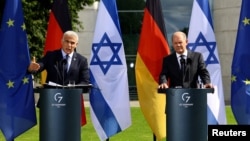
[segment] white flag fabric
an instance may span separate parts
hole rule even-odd
[[[194,0],[193,5],[191,16],[189,31],[188,36],[188,43],[189,41],[188,47],[190,50],[200,52],[203,54],[206,65],[211,77],[211,81],[214,86],[215,90],[213,94],[208,94],[207,97],[208,111],[207,109],[208,115],[208,124],[225,124],[227,123],[225,111],[224,93],[223,90],[221,70],[219,58],[218,54],[216,41],[214,33],[213,24],[210,9],[208,0]]]
[[[116,0],[101,0],[99,4],[99,10],[97,16],[96,24],[95,28],[90,61],[90,80],[93,87],[90,92],[90,105],[91,119],[95,129],[100,139],[101,140],[105,140],[114,135],[128,128],[131,124],[131,116],[129,98],[128,80],[127,73],[127,67],[125,57],[124,48],[121,36],[121,33],[119,21],[116,4]]]

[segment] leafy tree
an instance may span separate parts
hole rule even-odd
[[[30,52],[31,56],[37,56],[38,58],[42,56],[43,54],[43,50],[45,39],[47,27],[48,25],[49,13],[52,6],[53,0],[22,0],[23,8],[24,15],[26,28],[28,39],[28,43],[30,48]],[[72,20],[73,30],[78,31],[83,28],[82,23],[79,19],[78,12],[84,9],[84,6],[91,5],[96,0],[68,0],[70,12]],[[0,0],[0,22],[2,18],[5,0]]]
[[[42,57],[44,48],[45,39],[48,23],[50,10],[52,7],[53,0],[20,0],[22,1],[24,16],[29,47],[30,53],[31,56],[35,56],[38,58]],[[84,9],[84,6],[90,5],[94,3],[95,0],[68,0],[69,7],[70,11],[73,29],[73,30],[78,31],[83,28],[82,23],[79,19],[78,12]],[[0,23],[1,23],[3,14],[4,7],[5,3],[8,0],[0,0]],[[35,78],[40,78],[40,74],[35,76]],[[0,30],[1,28],[1,24],[0,25]]]

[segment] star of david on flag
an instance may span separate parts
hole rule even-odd
[[[104,33],[104,34],[99,43],[93,43],[92,46],[93,57],[91,61],[90,65],[99,65],[105,75],[111,66],[112,65],[122,65],[121,59],[120,58],[118,54],[122,45],[122,43],[112,43],[110,39],[107,34],[108,33]]]
[[[207,56],[204,56],[204,53],[203,55],[205,60],[206,65],[213,64],[219,64],[219,62],[217,58],[214,53],[216,48],[216,46],[217,46],[215,41],[207,41],[207,40],[204,36],[202,32],[200,32],[196,39],[194,43],[190,43],[188,44],[188,48],[193,51],[199,51],[200,49],[200,52],[206,52],[208,53]],[[207,50],[207,51],[204,50],[208,49]]]
[[[189,30],[188,37],[188,43],[189,41],[188,47],[190,50],[202,53],[209,72],[210,73],[211,81],[215,89],[213,94],[208,94],[207,97],[207,116],[208,124],[226,124],[226,117],[225,110],[224,95],[222,81],[221,69],[218,54],[216,41],[213,29],[213,24],[210,9],[208,0],[194,0],[192,10]]]
[[[128,87],[127,66],[125,58],[125,54],[122,40],[121,35],[118,15],[115,0],[101,0],[99,4],[99,9],[97,17],[93,41],[92,45],[92,49],[90,61],[90,80],[93,87],[90,92],[90,107],[91,119],[94,127],[99,137],[102,141],[107,139],[116,134],[123,131],[131,125],[131,118]]]

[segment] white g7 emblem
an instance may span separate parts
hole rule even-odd
[[[62,95],[61,97],[61,93],[56,93],[54,96],[54,100],[58,102],[59,103],[62,101],[63,97]]]
[[[190,98],[189,93],[183,93],[182,95],[182,99],[185,103],[189,103],[187,102],[189,101],[191,97]]]

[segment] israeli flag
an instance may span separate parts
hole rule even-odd
[[[100,140],[105,140],[114,135],[128,128],[131,124],[131,118],[129,98],[128,80],[127,73],[127,67],[125,57],[123,42],[122,42],[120,26],[119,21],[116,4],[116,0],[101,0],[99,4],[99,9],[97,17],[96,24],[93,41],[90,62],[90,77],[93,87],[90,92],[90,104],[91,116],[92,122]]]
[[[207,108],[208,116],[208,124],[226,124],[226,119],[225,108],[223,88],[222,81],[221,68],[218,54],[216,41],[214,33],[212,17],[211,18],[210,8],[208,0],[194,0],[193,5],[191,16],[190,25],[188,36],[188,43],[189,41],[188,47],[190,50],[200,52],[202,53],[205,60],[206,65],[211,77],[211,81],[214,86],[215,90],[213,94],[209,94],[208,93],[207,98],[208,110]]]

